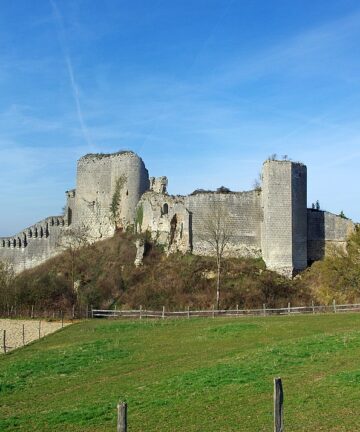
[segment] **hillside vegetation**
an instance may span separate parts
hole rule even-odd
[[[116,405],[119,400],[126,400],[129,405],[129,430],[133,432],[206,431],[220,431],[263,432],[272,430],[273,377],[282,376],[285,395],[284,409],[286,431],[359,431],[360,371],[359,367],[360,347],[360,314],[333,314],[323,315],[244,318],[190,319],[118,321],[92,320],[76,324],[43,339],[0,358],[1,431],[68,432],[107,432],[116,430]]]
[[[338,248],[333,247],[328,256],[323,260],[314,263],[311,268],[302,273],[301,281],[302,285],[310,290],[313,296],[324,304],[330,303],[334,299],[339,303],[347,302],[352,303],[360,303],[360,228],[358,224],[352,236],[348,240],[346,249]]]
[[[113,238],[88,245],[76,251],[67,251],[42,265],[14,277],[4,264],[0,269],[0,307],[4,312],[10,305],[27,308],[33,305],[39,310],[71,309],[74,304],[79,310],[90,306],[108,308],[137,308],[141,305],[145,308],[157,308],[178,309],[187,307],[208,308],[215,304],[216,274],[216,263],[214,258],[189,255],[173,254],[168,256],[158,247],[148,242],[143,266],[137,269],[134,265],[135,253],[135,236],[125,233],[117,233]],[[268,306],[286,306],[288,302],[298,305],[314,303],[329,304],[334,298],[339,302],[355,302],[360,300],[360,229],[356,231],[349,240],[346,251],[334,249],[330,255],[322,261],[314,263],[312,267],[292,280],[287,279],[267,270],[262,260],[246,259],[224,259],[221,287],[220,308],[228,308],[238,306],[246,308]]]
[[[68,251],[31,270],[25,271],[3,287],[2,303],[24,305],[45,309],[70,308],[72,304],[99,307],[137,308],[141,305],[148,308],[160,308],[164,306],[171,309],[190,307],[208,308],[215,303],[216,273],[216,263],[214,258],[190,255],[174,254],[167,256],[160,248],[148,243],[143,265],[137,269],[134,265],[135,253],[134,236],[124,233],[117,233],[114,237],[82,248],[74,254]],[[300,290],[292,281],[266,270],[262,260],[246,259],[226,259],[223,267],[221,297],[221,307],[257,307],[265,303],[270,306],[287,304],[288,300],[299,303],[308,301],[308,296]]]

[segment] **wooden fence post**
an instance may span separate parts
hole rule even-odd
[[[117,426],[117,432],[127,432],[127,403],[123,402],[120,402],[117,406],[118,413]]]
[[[31,317],[33,320],[34,316],[34,305],[32,305],[31,310]]]
[[[23,323],[22,328],[22,335],[23,347],[25,344],[25,326]]]
[[[75,304],[73,304],[72,309],[72,319],[76,318],[75,317]]]
[[[314,301],[312,301],[312,313],[315,314]]]
[[[336,301],[334,298],[333,303],[333,310],[335,314],[337,312],[336,307]]]
[[[62,329],[64,325],[64,314],[62,310],[61,311],[61,325]]]
[[[142,319],[142,305],[140,305],[139,312],[139,319]]]
[[[162,313],[162,319],[165,319],[165,306],[163,306]]]
[[[215,309],[213,304],[212,306],[212,317],[214,320],[215,316]]]
[[[187,318],[190,319],[190,306],[188,306],[187,311]]]
[[[283,419],[283,390],[281,378],[275,378],[274,381],[274,432],[283,432],[284,430]]]
[[[38,332],[39,340],[41,337],[41,320],[39,320]]]
[[[288,315],[290,315],[291,311],[291,305],[289,301],[288,306]]]
[[[240,305],[236,304],[236,315],[240,314],[239,313],[239,306]]]
[[[3,330],[3,350],[5,355],[7,351],[6,350],[7,346],[6,348],[6,330]]]
[[[263,304],[263,315],[266,316],[266,304]]]

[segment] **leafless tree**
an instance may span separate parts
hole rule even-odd
[[[86,246],[90,243],[89,232],[88,227],[84,226],[77,226],[70,228],[64,229],[61,234],[58,241],[58,247],[65,252],[69,254],[71,265],[71,276],[72,290],[75,291],[75,265],[78,254],[80,249]]]
[[[12,266],[7,262],[0,261],[0,306],[4,307],[12,303],[16,298],[16,294],[13,284],[15,275]]]
[[[259,172],[257,177],[254,179],[253,184],[253,189],[257,191],[261,191],[262,177],[262,176],[261,172]]]
[[[203,223],[201,231],[199,234],[199,239],[208,245],[216,258],[217,269],[216,290],[216,303],[217,309],[219,309],[220,303],[220,287],[222,264],[223,257],[233,237],[233,235],[230,224],[230,214],[225,203],[221,201],[219,197],[214,196],[214,199],[206,210],[203,215]]]

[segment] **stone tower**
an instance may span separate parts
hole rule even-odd
[[[80,224],[90,228],[92,237],[96,238],[107,237],[113,234],[115,227],[123,229],[134,222],[136,206],[144,192],[149,189],[149,179],[148,172],[141,158],[129,150],[116,153],[110,154],[90,154],[83,157],[78,161],[77,174],[77,183],[74,204],[74,209],[67,213],[72,213],[75,226]],[[114,210],[114,199],[116,205]]]
[[[287,161],[266,160],[263,165],[262,198],[263,216],[261,240],[263,258],[268,268],[288,276],[292,276],[307,267],[307,170],[304,164]]]

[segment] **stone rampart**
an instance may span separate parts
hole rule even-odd
[[[261,239],[260,224],[262,219],[261,198],[260,191],[255,191],[220,193],[214,192],[198,193],[185,197],[185,204],[190,213],[192,238],[192,247],[193,253],[201,255],[214,255],[214,249],[209,242],[204,240],[204,231],[207,219],[213,219],[217,217],[216,211],[220,207],[224,216],[226,232],[230,234],[229,246],[225,250],[226,255],[256,257],[261,256]]]
[[[308,227],[308,257],[309,263],[321,259],[326,255],[328,251],[335,247],[344,249],[346,246],[346,241],[349,236],[355,229],[355,224],[350,220],[328,212],[314,209],[307,209]]]
[[[58,253],[58,247],[59,237],[65,226],[65,221],[63,216],[53,216],[45,219],[29,227],[13,236],[0,238],[0,260],[9,262],[13,267],[16,273],[26,269],[31,268],[42,263]]]

